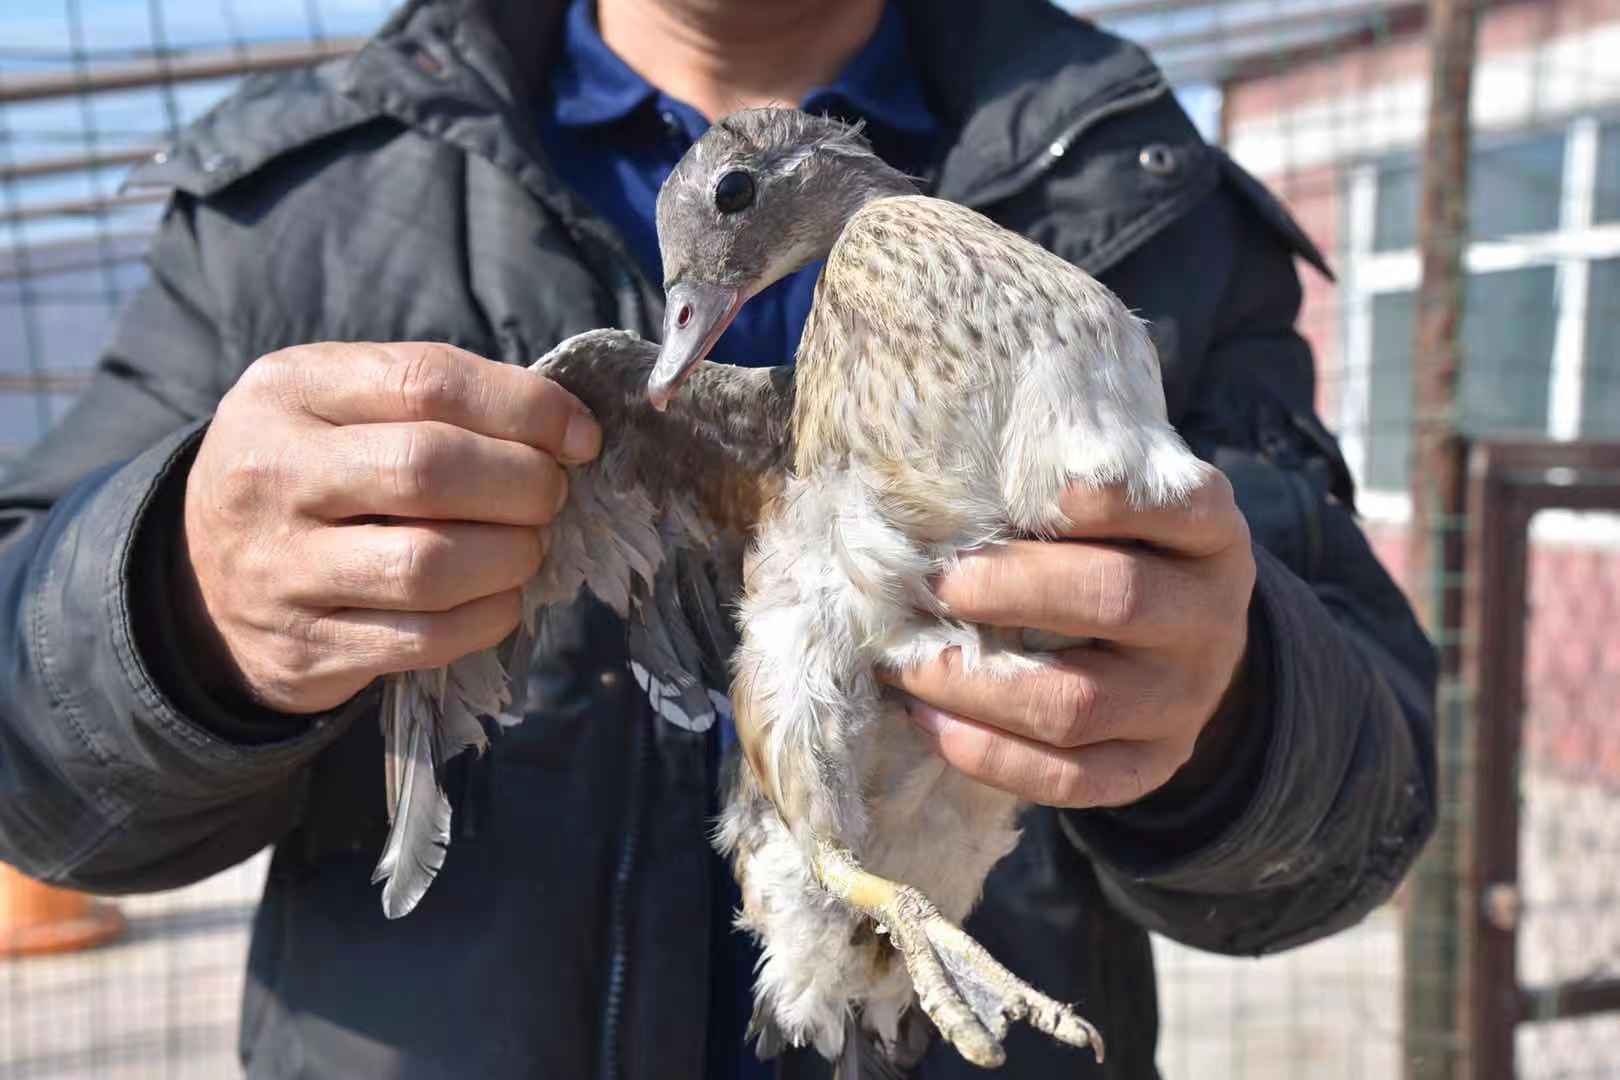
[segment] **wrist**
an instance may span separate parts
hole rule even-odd
[[[1168,782],[1135,803],[1107,813],[1121,824],[1176,838],[1176,845],[1192,849],[1209,840],[1241,814],[1258,785],[1271,742],[1272,726],[1269,699],[1270,632],[1257,593],[1249,606],[1245,647],[1228,687],[1198,738],[1193,753]]]
[[[1255,679],[1251,677],[1253,636],[1249,634],[1224,692],[1196,739],[1193,751],[1188,759],[1155,794],[1171,799],[1190,799],[1230,771],[1234,763],[1245,756],[1241,753],[1243,741],[1255,735],[1250,719],[1253,713]]]
[[[181,496],[174,508],[176,520],[172,523],[172,543],[169,548],[167,571],[169,591],[173,606],[172,623],[177,642],[184,654],[194,659],[189,666],[191,678],[197,688],[223,704],[249,705],[251,697],[241,672],[210,610],[193,556],[188,467],[188,475],[180,482]]]

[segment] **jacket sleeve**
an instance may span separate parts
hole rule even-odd
[[[0,858],[32,876],[93,891],[120,892],[173,887],[205,876],[251,855],[296,823],[303,765],[337,735],[362,698],[331,714],[311,718],[247,717],[211,702],[186,675],[186,651],[170,620],[165,574],[189,464],[207,417],[224,391],[221,373],[239,368],[208,294],[206,267],[194,233],[194,205],[182,196],[170,207],[150,255],[150,279],[127,308],[89,386],[65,419],[0,480],[0,734]]]
[[[1182,429],[1195,450],[1227,472],[1254,539],[1257,570],[1242,702],[1220,719],[1238,732],[1227,772],[1201,792],[1149,797],[1131,808],[1063,813],[1062,827],[1091,857],[1110,900],[1149,929],[1214,952],[1254,954],[1299,944],[1353,924],[1388,898],[1432,831],[1436,809],[1433,714],[1434,654],[1402,594],[1373,553],[1354,516],[1350,477],[1334,441],[1315,415],[1312,353],[1294,328],[1302,293],[1290,253],[1315,254],[1279,207],[1240,174],[1219,194],[1209,228],[1224,216],[1231,226],[1231,268],[1218,319]]]

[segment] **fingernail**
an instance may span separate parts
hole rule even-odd
[[[566,427],[560,450],[562,458],[567,462],[573,464],[582,463],[594,459],[600,449],[601,435],[599,426],[591,415],[582,411],[573,414]]]
[[[559,516],[567,503],[569,492],[569,485],[564,481],[559,488],[553,512],[553,517]]]

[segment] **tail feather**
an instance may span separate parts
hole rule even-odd
[[[846,1021],[844,1043],[833,1066],[833,1080],[909,1080],[930,1046],[934,1032],[932,1024],[919,1008],[910,1008],[901,1016],[893,1043],[861,1024],[859,1009]],[[757,999],[745,1037],[755,1041],[756,1055],[761,1062],[773,1060],[791,1045],[761,1000]]]
[[[927,1049],[930,1033],[926,1022],[920,1027],[916,1022],[917,1010],[911,1010],[903,1020],[896,1045],[888,1045],[875,1033],[853,1022],[847,1025],[844,1045],[838,1060],[834,1063],[833,1080],[907,1080]]]
[[[761,999],[756,998],[748,1027],[745,1036],[745,1040],[754,1040],[756,1057],[762,1062],[771,1061],[780,1055],[789,1045],[781,1029],[769,1014]]]
[[[450,836],[451,806],[437,776],[441,760],[436,729],[436,696],[423,681],[435,677],[442,685],[445,674],[441,671],[397,676],[387,681],[382,712],[391,829],[371,881],[385,883],[382,895],[383,911],[388,918],[399,918],[414,909],[443,865]]]

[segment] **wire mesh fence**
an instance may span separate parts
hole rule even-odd
[[[1366,529],[1385,564],[1415,597],[1434,584],[1408,569],[1413,511],[1413,384],[1420,276],[1419,191],[1430,88],[1425,4],[1400,0],[1110,0],[1077,9],[1151,48],[1201,129],[1279,194],[1337,271],[1334,282],[1301,267],[1305,303],[1299,327],[1316,355],[1319,412],[1340,438]],[[76,399],[119,307],[144,278],[142,253],[161,204],[119,192],[121,177],[252,72],[351,50],[388,14],[383,0],[64,0],[0,9],[0,466],[40,438]],[[1620,5],[1611,0],[1482,1],[1474,76],[1460,373],[1454,425],[1471,438],[1620,439],[1620,74]],[[1620,974],[1620,714],[1620,517],[1547,510],[1532,525],[1523,755],[1500,798],[1522,800],[1517,977],[1525,988]],[[131,929],[119,943],[90,953],[0,962],[0,1077],[230,1076],[248,921],[264,868],[258,861],[186,891],[122,901]],[[1328,940],[1264,960],[1215,957],[1156,938],[1162,1017],[1160,1064],[1166,1078],[1389,1077],[1451,1059],[1455,1045],[1407,1039],[1409,995],[1452,984],[1407,967],[1412,937],[1455,933],[1411,915],[1405,893],[1361,924]],[[1599,1016],[1521,1026],[1515,1059],[1523,1076],[1620,1076],[1620,1018]],[[1445,813],[1466,824],[1472,805],[1446,790]]]
[[[129,166],[152,155],[252,72],[307,63],[326,53],[349,50],[380,24],[390,6],[380,0],[313,0],[300,4],[248,0],[66,0],[62,3],[10,4],[0,14],[0,461],[13,457],[47,430],[84,384],[115,312],[144,276],[140,259],[162,206],[157,196],[118,191]]]
[[[210,1080],[242,1074],[236,1059],[237,1015],[244,981],[248,925],[266,873],[267,858],[263,855],[190,888],[119,901],[129,929],[114,944],[79,953],[0,960],[0,1075],[8,1078],[107,1078],[145,1080],[158,1077]]]

